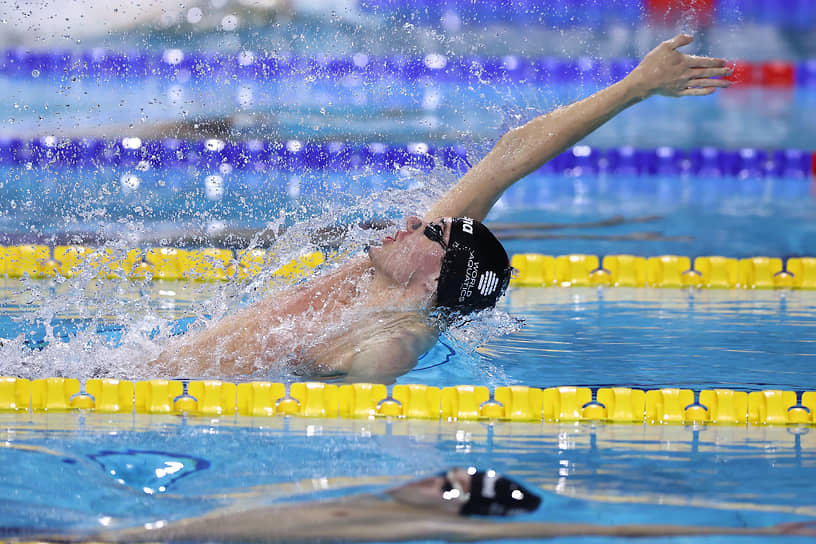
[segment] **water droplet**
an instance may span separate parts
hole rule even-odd
[[[221,26],[224,31],[230,32],[236,30],[240,23],[239,18],[235,15],[226,15],[221,21]]]
[[[192,24],[196,24],[200,22],[203,18],[203,11],[197,7],[193,7],[188,10],[186,17],[188,22]]]
[[[37,78],[40,76],[40,71],[36,69],[33,69],[31,73],[32,77]]]
[[[206,197],[210,200],[218,200],[224,195],[224,182],[222,177],[218,175],[210,175],[205,180],[205,191]]]
[[[125,173],[120,179],[121,185],[126,192],[131,191],[135,191],[139,186],[141,182],[140,178],[130,173]]]

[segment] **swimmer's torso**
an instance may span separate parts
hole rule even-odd
[[[185,335],[172,343],[154,363],[165,374],[172,376],[199,377],[261,376],[285,371],[311,377],[348,375],[358,379],[390,380],[411,368],[419,355],[429,350],[436,341],[437,331],[426,324],[425,316],[421,311],[390,307],[370,292],[370,262],[362,256],[345,264],[336,270],[280,293],[269,296],[200,332]]]

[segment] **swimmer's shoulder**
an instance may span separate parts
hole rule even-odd
[[[312,370],[321,369],[323,373],[340,374],[348,381],[367,381],[390,382],[415,366],[419,357],[431,349],[438,339],[438,330],[428,324],[426,319],[420,312],[374,312],[348,329],[342,334],[328,340],[322,345],[311,351],[314,363]]]
[[[438,330],[428,324],[423,316],[417,312],[389,312],[384,315],[380,314],[376,320],[368,323],[368,330],[362,330],[357,335],[359,341],[345,364],[350,376],[389,382],[413,368],[421,356],[432,348],[438,339]]]

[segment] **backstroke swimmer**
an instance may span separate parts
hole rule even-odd
[[[692,42],[693,37],[681,34],[656,46],[626,78],[582,100],[536,118],[504,134],[488,154],[439,199],[423,217],[408,217],[405,228],[369,249],[368,254],[353,257],[330,272],[312,278],[285,291],[276,292],[197,333],[183,335],[171,343],[152,364],[166,375],[219,377],[261,375],[280,368],[311,377],[343,376],[350,381],[372,381],[389,383],[415,366],[419,357],[433,347],[439,334],[430,317],[433,313],[462,315],[494,306],[507,287],[511,274],[507,253],[492,233],[481,222],[506,189],[579,141],[621,111],[653,95],[679,96],[704,96],[731,84],[722,78],[732,74],[724,60],[684,54],[676,50]]]
[[[656,524],[602,525],[583,523],[523,522],[495,522],[483,518],[509,516],[534,512],[541,503],[540,497],[514,481],[491,470],[483,471],[471,467],[467,469],[455,468],[441,474],[389,489],[380,494],[359,494],[331,500],[271,505],[242,510],[224,508],[199,516],[173,521],[154,521],[137,527],[79,534],[39,535],[26,530],[0,529],[0,536],[7,541],[13,539],[48,542],[102,542],[125,543],[150,542],[296,542],[400,541],[425,539],[463,541],[578,536],[646,537],[713,535],[771,535],[816,536],[816,522],[789,523],[766,527],[750,528]]]

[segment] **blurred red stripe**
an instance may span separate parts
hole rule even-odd
[[[706,26],[711,24],[713,17],[713,13],[715,0],[645,0],[646,8],[649,19],[652,23],[663,24],[673,24],[678,22],[689,23]]]
[[[761,64],[761,84],[765,86],[782,86],[786,87],[793,86],[795,81],[795,71],[793,63],[782,61],[771,61]]]
[[[739,85],[751,85],[755,83],[755,71],[752,63],[745,61],[737,61],[729,64],[733,71],[732,75],[726,78],[728,80]]]

